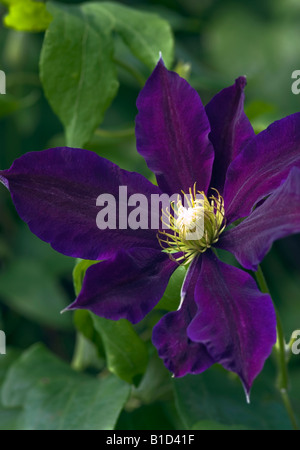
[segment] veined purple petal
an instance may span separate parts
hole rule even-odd
[[[121,251],[111,259],[96,264],[89,267],[86,273],[81,291],[77,299],[67,309],[71,310],[76,309],[86,309],[91,311],[97,315],[111,320],[128,319],[131,323],[136,323],[143,319],[147,313],[151,311],[162,297],[169,281],[171,275],[178,266],[178,263],[174,262],[163,252],[151,249],[134,249],[127,252]]]
[[[247,82],[245,77],[239,77],[235,82],[235,84],[223,90],[212,99],[205,108],[211,127],[210,139],[214,147],[215,155],[211,185],[222,194],[224,186],[227,169],[230,164],[235,158],[241,150],[255,135],[254,131],[249,120],[244,112],[244,89]]]
[[[203,256],[201,274],[195,288],[195,300],[198,306],[198,313],[188,328],[188,336],[193,341],[205,345],[211,357],[226,369],[238,374],[242,381],[248,396],[253,382],[262,369],[276,341],[276,317],[270,296],[259,291],[253,278],[244,271],[220,262],[211,252],[206,252]]]
[[[247,269],[256,271],[258,266],[271,247],[274,241],[294,233],[300,233],[300,169],[294,167],[291,171],[285,183],[275,190],[271,196],[260,206],[251,213],[249,217],[236,227],[231,229],[223,234],[218,242],[217,246],[233,253],[241,264]]]
[[[227,223],[231,223],[237,219],[249,215],[255,204],[271,193],[286,179],[289,172],[293,166],[300,167],[300,113],[296,113],[279,121],[275,122],[249,142],[249,143],[228,168],[224,192],[225,209],[226,213]]]
[[[208,353],[204,345],[193,342],[187,337],[187,329],[192,320],[197,312],[197,307],[194,301],[194,295],[195,285],[198,279],[201,267],[201,260],[194,260],[189,269],[182,289],[182,300],[181,305],[178,311],[168,313],[160,320],[153,330],[152,340],[158,351],[159,356],[163,359],[165,365],[176,377],[180,377],[189,373],[194,374],[201,373],[210,367],[214,362]]]
[[[177,74],[166,69],[161,58],[154,71],[146,83],[137,100],[137,106],[139,113],[136,119],[136,128],[137,148],[139,152],[145,159],[149,167],[156,175],[158,183],[162,191],[171,195],[176,193],[180,194],[182,189],[187,192],[196,182],[199,190],[206,191],[209,184],[214,156],[213,148],[208,138],[210,127],[204,108],[196,91],[183,79]]]
[[[123,170],[114,164],[89,151],[69,148],[57,148],[38,152],[28,153],[15,161],[11,168],[0,172],[0,179],[9,189],[18,214],[28,224],[31,231],[41,239],[51,244],[54,249],[66,255],[94,260],[103,259],[110,256],[120,249],[126,249],[136,247],[147,247],[160,248],[156,238],[156,230],[144,229],[110,229],[100,230],[97,226],[96,221],[97,215],[101,209],[95,202],[100,194],[112,194],[117,202],[119,198],[119,186],[127,186],[127,197],[134,193],[142,193],[149,199],[151,194],[160,194],[159,189],[148,181],[141,175]],[[124,205],[126,201],[121,201],[117,206],[117,221],[119,207]]]

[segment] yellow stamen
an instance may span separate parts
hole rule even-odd
[[[218,241],[220,234],[224,231],[226,224],[224,205],[224,200],[217,190],[213,189],[217,194],[207,198],[204,192],[196,191],[196,184],[190,189],[188,195],[182,191],[185,205],[184,206],[179,195],[177,201],[171,203],[172,212],[168,208],[162,212],[161,222],[168,231],[160,230],[158,234],[158,239],[164,252],[168,253],[171,258],[183,264],[188,264],[200,253],[204,252]],[[181,253],[184,254],[174,258],[172,254]]]

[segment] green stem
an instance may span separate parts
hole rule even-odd
[[[279,367],[281,368],[278,379],[277,383],[280,390],[287,390],[289,386],[288,371],[287,364],[286,345],[281,319],[276,311],[277,319],[277,340],[275,350],[277,352],[278,358]]]
[[[122,68],[130,74],[135,78],[141,88],[143,88],[145,84],[145,79],[139,72],[129,65],[122,61],[115,58],[114,57],[114,62],[120,67]]]
[[[77,371],[82,371],[84,368],[83,359],[84,361],[85,347],[85,340],[81,333],[77,332],[74,353],[71,365],[72,368]]]
[[[277,341],[275,347],[275,351],[278,367],[278,376],[277,387],[280,393],[282,400],[287,412],[294,430],[299,430],[296,418],[288,393],[289,384],[288,375],[287,359],[286,350],[286,344],[281,320],[278,311],[276,311],[277,323]],[[267,293],[271,296],[269,289],[262,270],[260,265],[255,275],[256,275],[257,282],[260,288],[263,293]]]

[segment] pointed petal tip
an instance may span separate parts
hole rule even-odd
[[[251,276],[242,270],[226,264],[216,259],[213,253],[206,252],[202,257],[202,266],[201,273],[195,288],[195,300],[198,307],[198,312],[191,321],[187,333],[191,341],[204,344],[215,363],[219,363],[226,369],[238,375],[244,388],[247,403],[250,404],[250,394],[253,381],[262,370],[266,360],[270,355],[276,336],[276,327],[275,312],[270,296],[259,291],[255,282]],[[222,324],[227,322],[227,327]]]
[[[2,172],[0,172],[0,184],[1,182],[8,190],[9,188],[8,180],[4,177],[1,175]]]
[[[59,312],[61,313],[59,314],[63,314],[65,313],[76,309],[77,308],[72,308],[72,304],[68,306]]]
[[[213,146],[208,137],[210,130],[210,126],[208,118],[198,93],[188,82],[175,72],[167,69],[161,57],[138,97],[136,103],[138,111],[135,122],[136,140],[138,152],[144,157],[149,169],[156,174],[158,185],[163,192],[171,194],[187,190],[197,181],[203,191],[207,190],[211,176],[214,154]],[[185,153],[181,152],[184,147]]]
[[[249,387],[242,381],[243,386],[246,398],[246,401],[249,406],[251,403],[251,398],[250,400],[251,392],[251,387]]]
[[[246,75],[245,75],[238,77],[235,81],[237,86],[241,89],[243,90],[246,87],[247,83],[247,79]]]
[[[156,65],[156,68],[161,68],[166,69],[165,63],[163,58],[162,53],[163,52],[159,51],[159,56],[158,61]]]

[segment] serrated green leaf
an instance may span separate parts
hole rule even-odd
[[[2,388],[2,398],[4,406],[9,407],[23,406],[18,425],[20,430],[27,430],[31,429],[40,430],[112,430],[123,407],[128,397],[130,388],[127,384],[112,375],[105,378],[97,379],[72,371],[69,366],[59,360],[41,345],[36,345],[27,351],[13,364],[8,373]]]
[[[38,32],[46,30],[50,23],[52,18],[46,8],[46,4],[44,2],[35,0],[3,0],[2,2],[7,5],[9,9],[8,14],[4,18],[4,23],[7,27],[12,28],[18,31],[34,32]]]
[[[40,74],[45,93],[54,111],[63,123],[66,133],[67,145],[81,147],[88,142],[91,136],[104,117],[104,113],[115,96],[118,88],[118,82],[116,76],[116,69],[112,59],[113,55],[112,24],[107,18],[98,14],[94,15],[90,12],[89,3],[77,6],[69,6],[50,2],[47,7],[54,18],[46,34],[41,54],[40,65]]]
[[[40,71],[45,93],[54,111],[63,123],[66,133],[67,145],[81,147],[89,141],[94,131],[102,121],[106,110],[117,93],[118,85],[115,62],[113,61],[114,43],[113,33],[118,33],[135,56],[152,70],[157,62],[161,51],[167,66],[171,65],[173,58],[174,42],[172,32],[168,23],[155,14],[142,12],[116,3],[86,3],[76,6],[71,6],[48,2],[48,9],[54,18],[46,34],[40,61]]]

